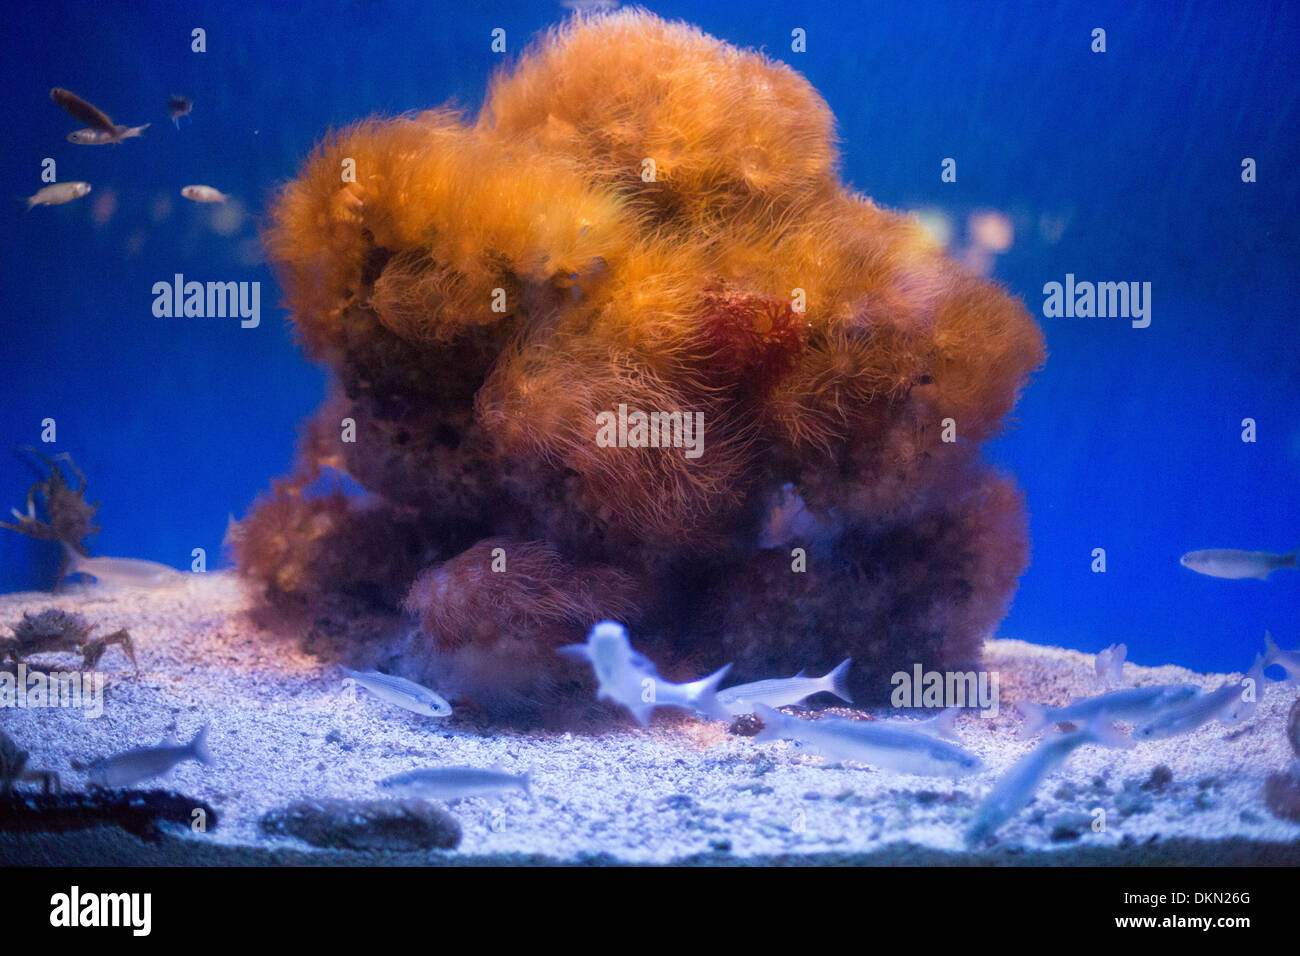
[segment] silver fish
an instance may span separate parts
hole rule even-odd
[[[1122,643],[1111,645],[1096,655],[1094,666],[1097,677],[1106,687],[1113,687],[1122,683],[1122,667],[1127,654],[1127,646]]]
[[[167,774],[178,764],[187,760],[196,760],[205,764],[211,764],[211,758],[206,746],[207,725],[204,725],[187,745],[165,744],[159,746],[135,749],[97,761],[88,768],[88,778],[91,785],[107,788],[123,788]]]
[[[1249,551],[1230,549],[1208,549],[1186,553],[1180,559],[1180,564],[1200,574],[1225,579],[1238,579],[1253,578],[1265,581],[1274,570],[1297,567],[1297,551],[1286,554],[1277,554],[1261,551]]]
[[[1013,765],[1000,779],[977,809],[966,835],[967,842],[973,845],[983,842],[1031,801],[1043,778],[1059,766],[1080,746],[1091,744],[1120,748],[1131,747],[1132,742],[1112,728],[1103,713],[1082,729],[1051,736]]]
[[[1168,706],[1185,701],[1197,694],[1199,689],[1195,685],[1177,684],[1130,688],[1090,697],[1078,698],[1063,707],[1049,707],[1029,702],[1020,702],[1015,705],[1027,719],[1021,735],[1032,736],[1048,725],[1069,722],[1086,722],[1102,714],[1113,719],[1139,718],[1151,715]]]
[[[147,123],[136,127],[117,126],[115,132],[111,134],[102,130],[87,128],[74,131],[67,135],[67,141],[78,145],[94,145],[115,144],[129,138],[140,137],[151,124]]]
[[[354,681],[387,702],[422,715],[436,717],[447,717],[453,712],[450,704],[438,694],[424,686],[403,678],[375,671],[359,672],[343,667],[343,672]]]
[[[68,574],[88,574],[103,582],[137,588],[160,589],[181,586],[187,582],[186,574],[176,569],[156,562],[138,559],[107,557],[86,557],[65,544],[65,551],[68,556]]]
[[[80,181],[71,181],[45,186],[26,200],[28,210],[38,205],[52,205],[63,204],[85,196],[91,192],[91,184]]]
[[[497,769],[453,766],[412,770],[394,775],[379,781],[380,787],[414,796],[441,800],[446,802],[475,797],[489,797],[500,796],[512,789],[520,789],[532,799],[529,774],[513,775]]]
[[[1265,641],[1266,650],[1265,655],[1265,666],[1277,665],[1285,669],[1292,684],[1300,683],[1300,648],[1289,651],[1280,648],[1272,638],[1270,633],[1266,632]]]
[[[181,189],[181,196],[196,202],[209,203],[225,202],[229,197],[212,187],[204,185],[187,185]]]
[[[603,620],[593,627],[585,644],[568,645],[557,649],[559,653],[571,659],[590,663],[598,682],[597,700],[607,699],[626,707],[640,724],[646,725],[655,707],[670,706],[691,710],[715,719],[727,719],[731,715],[717,702],[717,687],[731,666],[727,665],[705,678],[689,683],[675,684],[661,677],[651,661],[631,648],[625,628],[616,622]]]
[[[852,659],[846,659],[831,671],[819,678],[808,677],[802,672],[789,679],[770,679],[727,688],[717,694],[717,700],[731,715],[751,714],[754,704],[760,703],[773,708],[801,704],[807,697],[820,692],[830,692],[845,702],[852,703],[846,686],[847,674]]]
[[[794,739],[833,760],[847,760],[897,772],[925,776],[960,777],[983,770],[983,764],[979,757],[959,746],[941,739],[924,727],[893,721],[856,721],[840,718],[801,719],[787,715],[758,703],[755,710],[764,722],[764,729],[755,736],[756,741]]]
[[[1135,740],[1145,741],[1169,738],[1193,731],[1215,718],[1225,723],[1237,723],[1252,716],[1265,691],[1264,658],[1257,655],[1255,663],[1240,683],[1229,683],[1212,692],[1199,694],[1166,707],[1135,729],[1132,736]],[[1253,680],[1253,699],[1247,700],[1243,686],[1247,679]]]

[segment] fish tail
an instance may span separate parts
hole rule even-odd
[[[955,741],[959,740],[955,730],[955,719],[960,715],[962,708],[955,706],[945,709],[931,721],[933,732],[938,736]]]
[[[1030,702],[1018,702],[1015,706],[1025,718],[1026,722],[1021,732],[1022,736],[1028,737],[1033,736],[1040,732],[1049,722],[1046,708],[1041,705]]]
[[[728,663],[712,674],[698,682],[698,689],[694,695],[694,706],[696,710],[705,715],[715,719],[726,720],[731,716],[729,711],[717,700],[717,693],[720,684],[733,664]]]
[[[847,679],[848,670],[852,662],[852,658],[847,658],[826,675],[825,679],[827,683],[826,690],[848,703],[853,702],[849,694]]]
[[[1276,643],[1272,638],[1270,632],[1266,630],[1265,637],[1265,653],[1264,657],[1265,667],[1270,666],[1276,662],[1280,653],[1280,649]]]
[[[192,740],[189,745],[189,751],[194,758],[205,764],[210,765],[212,762],[211,755],[207,748],[206,741],[208,729],[208,725],[204,724],[200,729]]]
[[[86,574],[91,573],[84,570],[84,556],[74,547],[66,541],[62,541],[67,561],[67,574]]]
[[[1300,563],[1298,563],[1298,556],[1300,552],[1294,550],[1288,554],[1282,555],[1280,561],[1280,567],[1285,568],[1295,568],[1300,567]]]

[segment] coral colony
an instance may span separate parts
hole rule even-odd
[[[839,181],[833,118],[819,94],[791,68],[646,13],[575,19],[549,34],[493,82],[477,119],[442,109],[394,119],[371,118],[329,136],[275,202],[267,241],[303,344],[335,371],[338,392],[309,423],[295,472],[260,502],[233,534],[238,565],[276,607],[306,610],[340,601],[414,614],[420,628],[409,674],[456,693],[543,711],[578,670],[554,652],[604,617],[623,621],[669,669],[732,666],[731,679],[754,680],[804,667],[821,674],[852,656],[851,691],[858,702],[882,702],[896,670],[973,668],[983,639],[1000,620],[1027,558],[1025,515],[1015,483],[980,460],[980,443],[995,435],[1045,351],[1040,331],[1018,300],[947,259],[915,221],[883,210]],[[325,467],[347,473],[367,494],[312,493]]]

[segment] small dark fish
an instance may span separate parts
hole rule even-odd
[[[179,118],[190,114],[193,108],[193,103],[191,99],[187,97],[178,95],[171,95],[168,100],[168,115],[179,130]]]
[[[55,87],[50,92],[50,97],[58,106],[91,129],[101,132],[112,138],[118,138],[118,128],[106,114],[90,103],[68,90]]]

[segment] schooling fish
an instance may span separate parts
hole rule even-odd
[[[379,782],[380,787],[414,796],[441,800],[445,802],[474,797],[489,797],[500,796],[512,789],[520,789],[532,799],[529,774],[513,775],[500,770],[458,766],[414,770],[387,777]]]
[[[1116,686],[1122,682],[1122,667],[1127,654],[1127,646],[1121,643],[1111,645],[1096,655],[1094,666],[1097,676],[1105,686],[1110,687]]]
[[[1230,683],[1212,692],[1199,694],[1167,706],[1136,728],[1132,735],[1135,740],[1145,741],[1169,738],[1193,731],[1215,718],[1225,723],[1237,723],[1252,716],[1265,690],[1264,658],[1258,654],[1254,664],[1241,683]],[[1247,679],[1254,680],[1249,700],[1243,686]]]
[[[1280,648],[1272,638],[1270,633],[1266,632],[1265,639],[1265,667],[1277,665],[1285,669],[1292,684],[1300,683],[1300,648],[1289,651]]]
[[[452,708],[446,700],[433,691],[421,685],[397,676],[384,674],[377,671],[359,672],[343,667],[343,672],[350,678],[380,698],[392,704],[425,716],[446,717],[452,713]]]
[[[1104,713],[1108,718],[1124,720],[1152,715],[1168,706],[1188,700],[1198,693],[1198,687],[1188,684],[1178,684],[1129,688],[1091,697],[1077,698],[1066,706],[1054,708],[1028,702],[1018,702],[1015,707],[1027,718],[1022,732],[1022,736],[1032,736],[1048,725],[1069,722],[1087,722]]]
[[[1186,553],[1180,559],[1180,564],[1200,574],[1225,579],[1238,579],[1253,578],[1265,581],[1274,570],[1297,567],[1297,551],[1286,554],[1277,554],[1261,551],[1249,551],[1230,549],[1208,549]]]
[[[229,197],[212,187],[204,185],[189,185],[182,188],[181,193],[183,197],[196,202],[209,203],[225,202]]]
[[[38,205],[54,205],[66,203],[91,193],[91,184],[84,182],[74,181],[53,184],[42,188],[38,192],[27,198],[27,208],[30,209]]]
[[[926,729],[890,721],[857,721],[840,718],[801,719],[787,715],[759,703],[754,709],[764,722],[764,729],[755,736],[756,741],[793,739],[834,760],[847,760],[897,772],[925,776],[944,776],[956,778],[981,771],[983,763],[976,755],[955,744],[940,739]]]
[[[846,659],[831,671],[819,678],[806,677],[803,672],[789,679],[771,679],[730,687],[718,693],[717,700],[731,715],[752,714],[753,705],[759,703],[774,708],[799,704],[814,693],[828,692],[851,704],[846,682],[851,659]]]
[[[585,644],[566,645],[557,652],[574,660],[590,662],[598,682],[597,700],[609,699],[627,708],[639,723],[646,725],[655,706],[671,706],[691,710],[715,719],[727,719],[732,715],[717,701],[717,687],[731,666],[727,665],[705,678],[689,683],[675,684],[660,677],[652,661],[631,648],[625,627],[613,621],[601,621],[593,627]]]
[[[1118,748],[1132,747],[1132,741],[1112,728],[1106,714],[1099,714],[1085,728],[1051,736],[1013,765],[1000,779],[976,811],[966,835],[967,843],[974,845],[983,842],[1031,801],[1043,778],[1063,763],[1078,747],[1089,744]]]
[[[187,760],[196,760],[205,764],[211,764],[211,759],[206,747],[206,724],[187,745],[164,744],[154,747],[139,748],[97,761],[88,768],[88,778],[91,785],[112,789],[128,787],[153,778],[166,775],[178,764]]]
[[[53,88],[50,92],[51,99],[59,106],[76,119],[85,124],[88,129],[77,133],[90,134],[88,138],[68,139],[72,142],[93,145],[108,143],[116,143],[132,136],[138,136],[147,125],[140,127],[129,127],[115,124],[104,112],[70,91],[60,88]]]
[[[155,562],[137,559],[108,557],[86,557],[65,543],[65,551],[68,557],[68,574],[88,574],[103,582],[132,587],[155,589],[174,587],[185,584],[188,579],[184,573],[174,568]]]
[[[140,126],[134,127],[118,126],[112,134],[97,129],[87,128],[74,131],[68,134],[67,139],[71,143],[83,145],[93,145],[114,144],[129,138],[140,137],[151,124],[147,123]]]

